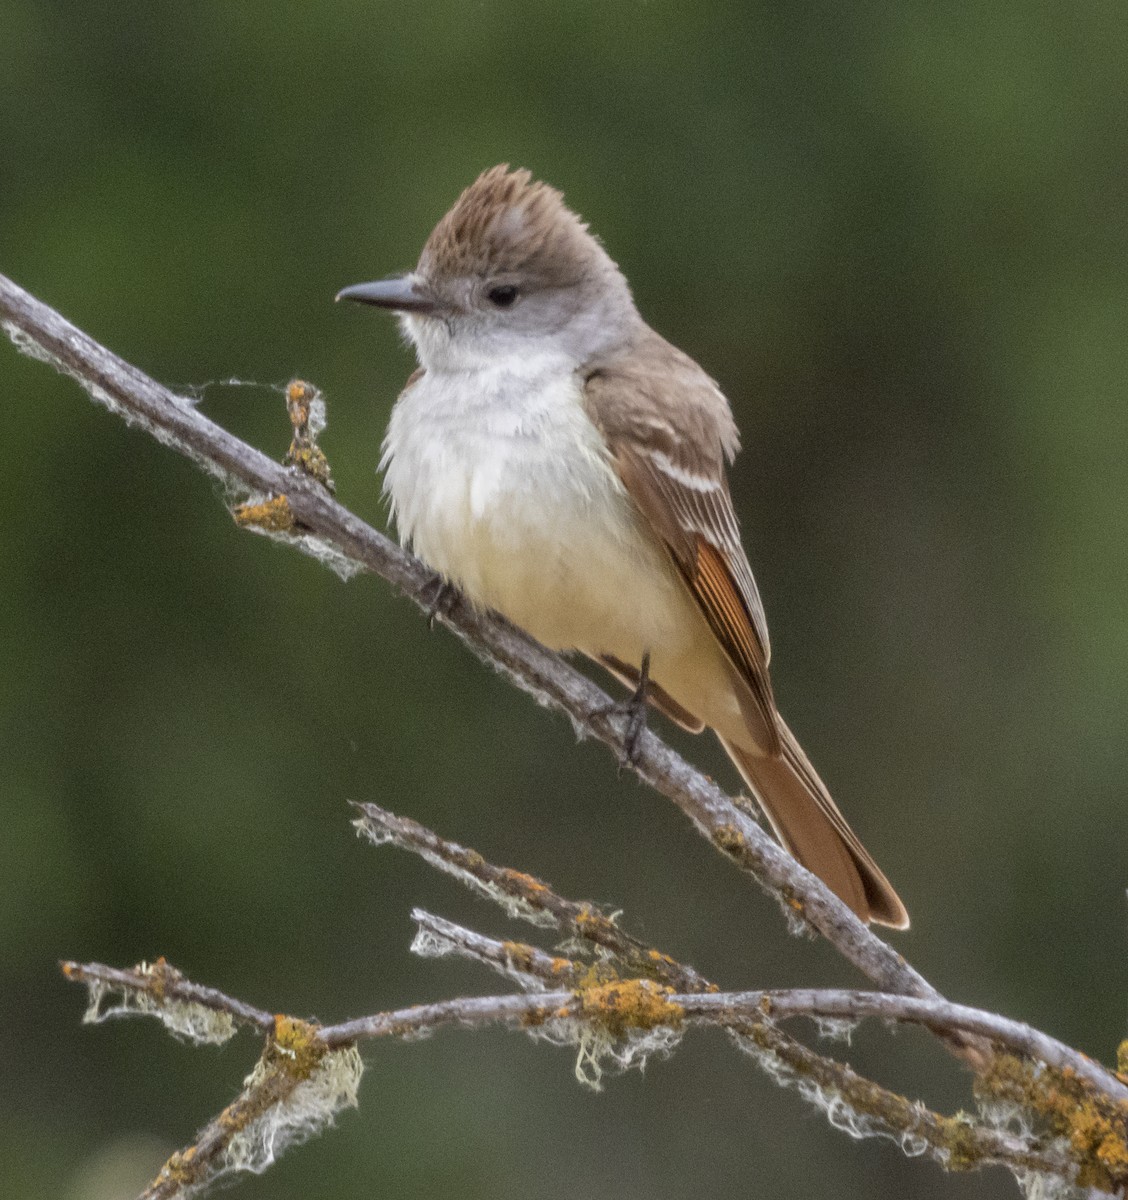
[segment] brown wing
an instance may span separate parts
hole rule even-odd
[[[736,449],[736,433],[728,406],[714,383],[687,357],[652,333],[636,352],[599,367],[585,379],[585,405],[606,439],[611,457],[630,496],[668,550],[720,644],[747,685],[769,740],[768,753],[780,750],[768,665],[771,651],[762,603],[743,549],[725,475],[725,461]]]

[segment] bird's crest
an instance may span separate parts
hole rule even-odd
[[[420,268],[424,273],[450,275],[518,273],[559,276],[582,271],[597,243],[582,220],[566,206],[561,192],[533,178],[529,171],[501,164],[484,171],[462,194],[432,232],[422,252]],[[559,277],[554,282],[567,283],[568,279]]]

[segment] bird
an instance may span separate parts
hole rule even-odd
[[[379,467],[399,539],[476,607],[495,610],[553,650],[584,653],[683,728],[713,730],[785,848],[862,919],[904,930],[910,922],[904,904],[848,824],[778,710],[769,673],[770,642],[763,604],[742,541],[726,474],[740,442],[729,402],[706,371],[644,322],[623,272],[559,190],[505,163],[482,172],[439,221],[426,241],[414,271],[344,288],[337,297],[394,312],[419,361],[392,410]]]

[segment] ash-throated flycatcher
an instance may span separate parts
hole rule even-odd
[[[484,172],[460,197],[431,234],[413,273],[344,289],[338,296],[396,311],[420,363],[395,405],[383,449],[384,482],[401,539],[476,605],[496,609],[551,648],[582,651],[629,684],[638,684],[649,663],[649,701],[689,731],[711,727],[763,808],[782,843],[862,918],[904,929],[909,917],[898,896],[846,822],[776,708],[768,672],[769,640],[762,603],[741,542],[724,469],[738,448],[738,434],[726,399],[702,368],[644,324],[618,267],[557,191],[504,164]]]

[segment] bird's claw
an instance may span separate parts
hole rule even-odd
[[[599,715],[618,716],[625,718],[625,725],[620,752],[620,771],[624,764],[637,767],[639,763],[641,737],[647,726],[647,715],[650,656],[648,651],[643,657],[637,688],[626,701],[615,702],[602,709]]]
[[[423,609],[429,628],[433,628],[436,619],[449,613],[460,595],[459,589],[437,573],[425,587],[422,597]]]

